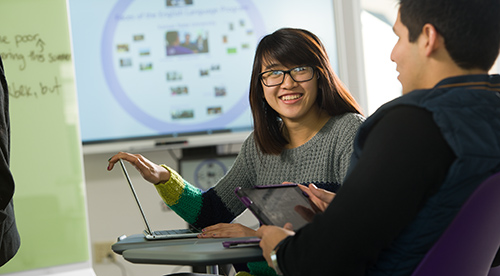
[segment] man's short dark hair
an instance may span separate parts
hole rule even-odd
[[[498,55],[500,47],[500,0],[400,0],[400,14],[401,22],[409,29],[409,38],[410,42],[415,42],[421,34],[424,24],[431,23],[444,38],[446,48],[451,57],[457,65],[464,69],[476,69],[489,70],[494,63]]]

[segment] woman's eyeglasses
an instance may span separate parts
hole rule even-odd
[[[296,67],[289,70],[271,70],[260,73],[259,77],[264,85],[270,87],[280,85],[283,83],[286,74],[289,74],[292,79],[296,82],[305,82],[311,80],[314,76],[314,68],[309,66],[299,66],[301,67]]]

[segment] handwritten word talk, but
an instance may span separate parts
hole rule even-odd
[[[48,84],[41,82],[33,87],[29,85],[23,84],[16,84],[14,81],[9,87],[9,96],[15,99],[24,98],[38,98],[42,96],[50,95],[55,94],[59,95],[61,91],[61,86],[58,81],[57,77],[54,78],[54,83]]]

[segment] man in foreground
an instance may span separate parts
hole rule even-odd
[[[295,233],[287,229],[271,226],[263,226],[258,231],[264,256],[275,269],[287,275],[410,275],[426,253],[450,223],[472,191],[489,176],[500,170],[500,75],[487,75],[498,55],[500,46],[500,0],[400,0],[399,14],[393,29],[399,38],[390,57],[396,64],[404,95],[384,105],[362,125],[356,137],[351,167],[343,186],[334,198],[311,186],[308,191],[312,198],[327,196],[326,211],[315,216],[313,221]]]

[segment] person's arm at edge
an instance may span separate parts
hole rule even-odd
[[[0,56],[0,105],[1,109],[0,116],[0,154],[1,158],[0,173],[0,257],[0,267],[12,259],[19,250],[21,241],[17,227],[14,209],[13,197],[15,189],[14,179],[10,170],[10,124],[9,101],[9,95],[8,86],[4,71],[3,63]]]

